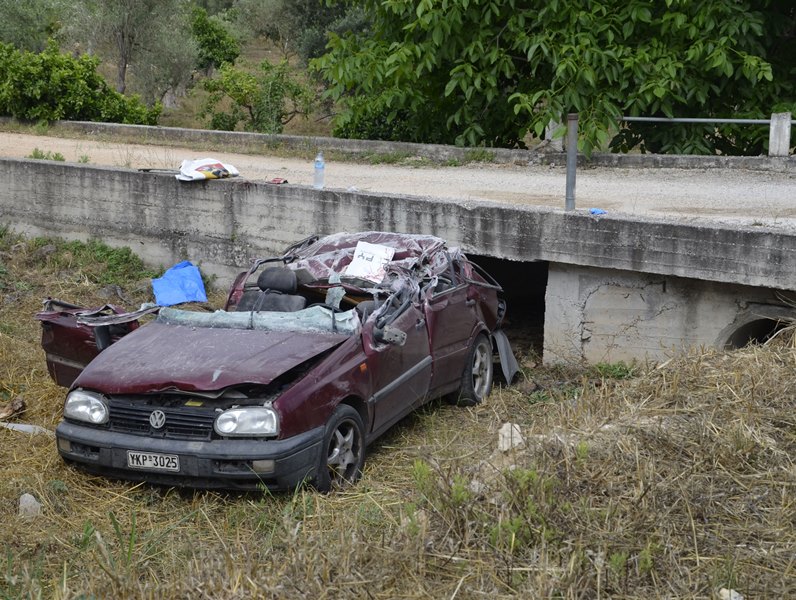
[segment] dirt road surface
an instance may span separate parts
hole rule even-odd
[[[590,168],[577,171],[576,204],[578,211],[599,208],[611,213],[625,213],[692,221],[707,220],[738,225],[796,230],[796,172],[777,173],[732,169],[650,169]],[[474,200],[482,200],[563,208],[565,192],[565,166],[523,166],[474,163],[462,167],[374,165],[326,161],[326,188],[333,189],[456,199],[463,203]],[[293,185],[312,185],[313,161],[273,156],[229,153],[198,149],[133,144],[0,132],[0,156],[11,158],[25,158],[37,148],[43,152],[61,153],[67,161],[135,169],[148,168],[178,169],[183,159],[213,157],[238,167],[241,177],[251,180],[265,180],[277,177],[285,178]]]

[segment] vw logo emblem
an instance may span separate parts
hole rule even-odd
[[[166,417],[165,413],[161,410],[155,410],[150,414],[149,421],[151,426],[155,429],[161,429],[165,425]]]

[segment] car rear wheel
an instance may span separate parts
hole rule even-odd
[[[463,373],[459,392],[455,399],[457,405],[464,406],[473,406],[482,402],[489,394],[492,388],[493,374],[492,346],[486,335],[479,333],[470,349],[465,369]]]
[[[321,463],[318,468],[314,484],[319,491],[324,492],[343,488],[354,483],[360,478],[365,457],[364,426],[359,413],[349,405],[341,404],[335,410],[327,425],[321,457]]]

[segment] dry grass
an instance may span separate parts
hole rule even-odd
[[[729,353],[700,351],[623,380],[601,378],[596,372],[532,371],[525,375],[550,384],[530,394],[528,385],[494,391],[488,402],[472,410],[434,404],[404,421],[371,449],[362,482],[348,492],[323,496],[306,489],[283,495],[182,492],[93,478],[63,465],[50,438],[0,429],[2,557],[0,596],[10,598],[397,598],[716,598],[721,587],[734,588],[749,598],[783,598],[796,596],[796,469],[793,458],[796,446],[794,350],[786,334],[772,344]],[[62,250],[38,256],[36,243],[15,240],[6,233],[0,240],[0,390],[4,400],[23,395],[29,410],[18,419],[52,429],[59,419],[63,392],[48,380],[32,314],[49,291],[95,305],[107,301],[89,275],[63,268]],[[521,424],[527,447],[508,454],[496,452],[497,430],[506,420]],[[44,505],[39,518],[17,517],[18,496],[28,491]],[[132,280],[119,284],[135,303],[146,297]]]

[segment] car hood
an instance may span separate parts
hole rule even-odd
[[[131,393],[149,393],[177,389],[187,391],[217,391],[236,384],[246,383],[266,385],[282,374],[316,356],[339,345],[350,336],[346,334],[279,332],[217,328],[202,328],[153,322],[132,332],[100,353],[86,368],[75,381],[73,386],[91,389],[110,394]]]

